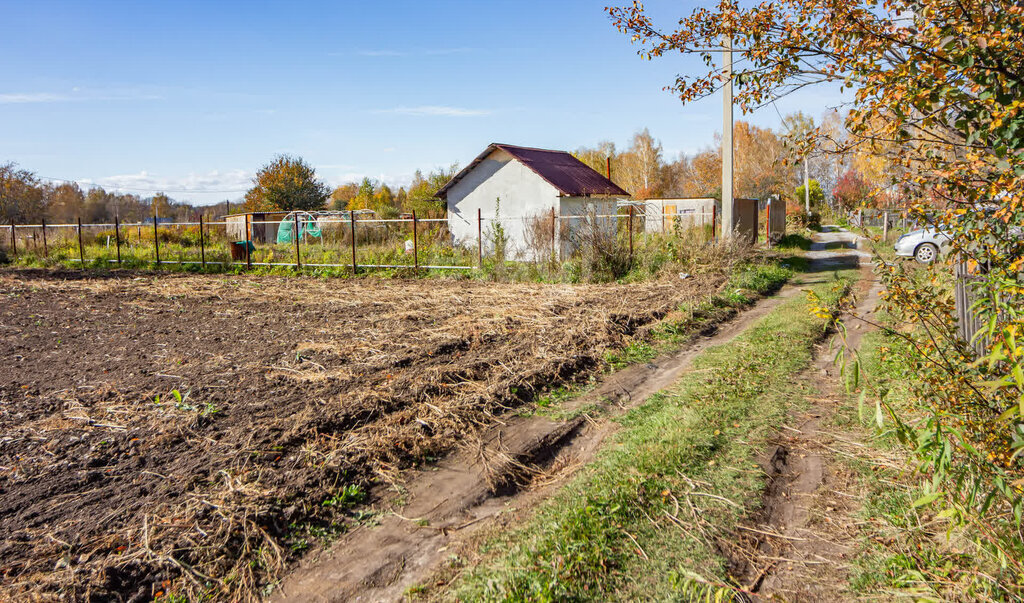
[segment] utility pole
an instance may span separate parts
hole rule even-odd
[[[722,147],[722,240],[727,240],[732,237],[734,228],[734,198],[733,185],[734,181],[733,158],[733,127],[732,40],[731,35],[726,35],[723,42],[723,76],[725,80],[723,87],[723,124]]]
[[[811,210],[810,208],[809,189],[809,177],[808,162],[809,160],[806,156],[804,159],[804,177],[805,199],[805,211],[809,214]]]

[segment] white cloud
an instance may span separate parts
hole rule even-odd
[[[446,106],[425,105],[425,106],[406,107],[402,106],[390,109],[386,109],[375,111],[378,113],[385,113],[416,116],[469,117],[490,115],[494,111],[482,109],[474,109]]]
[[[84,185],[94,184],[109,190],[115,190],[140,194],[144,196],[158,192],[164,192],[173,197],[177,195],[185,200],[194,195],[214,195],[222,198],[226,195],[240,195],[250,188],[253,173],[243,170],[234,170],[224,171],[214,170],[203,174],[191,173],[182,177],[166,177],[144,171],[133,174],[114,175],[93,180],[89,179],[78,181]]]
[[[460,47],[458,48],[451,48],[428,50],[424,52],[424,54],[431,55],[444,55],[459,54],[473,52],[475,49],[467,47]]]
[[[73,99],[69,96],[50,93],[6,93],[0,95],[0,104],[15,104],[42,103],[61,102]]]
[[[64,93],[42,92],[8,93],[0,93],[0,104],[28,104],[97,101],[155,100],[160,100],[161,96],[134,90],[94,91],[83,91],[77,87],[74,87],[71,94]]]
[[[356,52],[359,56],[372,57],[395,57],[408,56],[409,53],[400,51],[390,50],[364,50]]]

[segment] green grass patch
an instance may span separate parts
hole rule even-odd
[[[810,250],[812,240],[800,233],[790,233],[781,238],[772,248],[781,251],[806,251]]]
[[[664,321],[652,330],[648,339],[634,341],[620,350],[609,353],[605,358],[610,370],[617,370],[633,364],[647,362],[675,348],[689,340],[700,325],[725,319],[735,313],[737,309],[745,307],[760,298],[776,291],[795,274],[795,269],[785,262],[776,261],[768,263],[746,264],[734,271],[722,292],[706,300],[679,309],[683,315],[682,319]]]
[[[592,600],[671,600],[681,596],[693,574],[720,581],[727,575],[726,566],[705,529],[691,523],[691,512],[719,529],[733,526],[748,503],[759,499],[765,479],[753,456],[765,447],[782,422],[788,408],[802,393],[791,376],[811,364],[814,343],[822,337],[827,322],[809,314],[807,301],[797,298],[783,304],[731,343],[705,351],[676,385],[620,418],[622,428],[615,438],[577,478],[537,509],[524,527],[495,535],[483,548],[481,562],[461,575],[444,598],[515,601]],[[849,272],[841,278],[812,287],[826,302],[836,305],[849,286]],[[769,271],[758,275],[737,276],[737,285],[770,283],[782,273]]]

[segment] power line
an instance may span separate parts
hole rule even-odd
[[[55,178],[48,176],[35,176],[41,180],[48,180],[52,182],[65,182],[69,184],[79,184],[85,186],[97,186],[104,189],[123,190],[130,190],[134,192],[173,192],[177,195],[208,195],[219,195],[229,193],[247,192],[248,188],[238,188],[230,190],[207,190],[183,189],[177,190],[170,188],[142,188],[134,186],[105,186],[96,182],[90,182],[83,180],[71,180],[67,178]]]

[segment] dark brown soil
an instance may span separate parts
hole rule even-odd
[[[349,529],[361,518],[341,492],[354,483],[365,490],[397,480],[400,471],[430,461],[473,439],[505,412],[529,400],[539,387],[587,376],[599,368],[605,351],[644,335],[644,329],[683,302],[708,295],[722,284],[718,276],[626,286],[499,285],[465,281],[314,280],[307,278],[127,274],[84,279],[74,272],[2,271],[0,279],[0,598],[68,598],[76,600],[147,600],[162,592],[209,593],[218,598],[257,597],[317,536]]]

